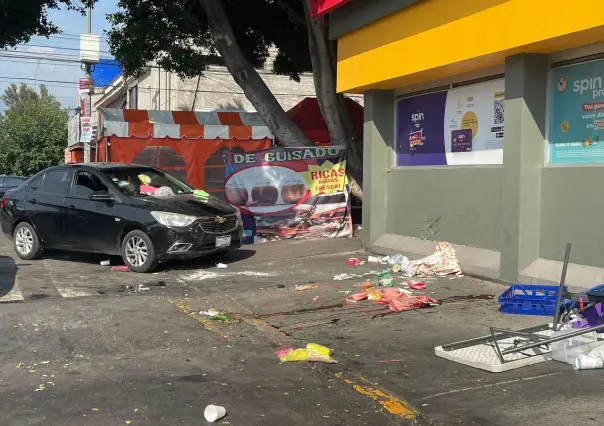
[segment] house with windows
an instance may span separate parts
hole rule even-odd
[[[604,223],[600,218],[604,205],[601,188],[604,177],[604,21],[600,1],[584,0],[572,5],[558,0],[372,0],[312,0],[312,10],[317,19],[329,19],[329,36],[338,43],[337,90],[365,95],[363,235],[364,244],[378,251],[423,255],[434,252],[434,239],[454,243],[463,270],[512,282],[556,282],[559,278],[567,241],[573,244],[568,282],[590,286],[604,281],[604,258],[600,252]]]

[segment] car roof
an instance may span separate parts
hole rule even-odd
[[[78,168],[89,168],[101,170],[105,169],[128,168],[154,168],[151,166],[147,165],[133,164],[127,163],[95,162],[90,163],[72,163],[67,166]]]
[[[14,175],[0,175],[0,178],[12,178],[27,179],[27,177]]]

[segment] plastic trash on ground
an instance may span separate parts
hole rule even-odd
[[[557,361],[573,365],[579,356],[583,355],[587,355],[598,346],[597,335],[596,331],[592,332],[551,343],[551,348],[552,358]],[[553,333],[552,337],[556,337],[576,331],[571,329]]]
[[[225,407],[214,405],[209,405],[205,408],[204,412],[204,416],[207,422],[215,422],[219,420],[225,416],[226,415],[226,411]]]
[[[392,277],[388,271],[385,271],[377,275],[378,284],[385,287],[390,287],[393,285],[393,281],[394,281]]]
[[[293,349],[291,346],[277,349],[276,353],[281,362],[292,362],[303,361],[327,363],[338,363],[331,357],[333,350],[324,346],[313,343],[309,343],[306,348]]]
[[[599,369],[604,367],[604,361],[600,358],[593,357],[588,355],[579,355],[576,359],[573,365],[573,370]]]

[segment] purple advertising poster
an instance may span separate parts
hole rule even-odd
[[[397,166],[447,165],[444,135],[444,121],[447,92],[444,91],[397,100],[397,121],[398,125],[397,136]]]
[[[472,129],[462,129],[460,130],[453,130],[451,133],[451,152],[472,152]]]

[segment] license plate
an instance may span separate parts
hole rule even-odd
[[[217,236],[215,242],[216,249],[217,248],[227,247],[231,245],[231,237],[230,235],[228,236]]]

